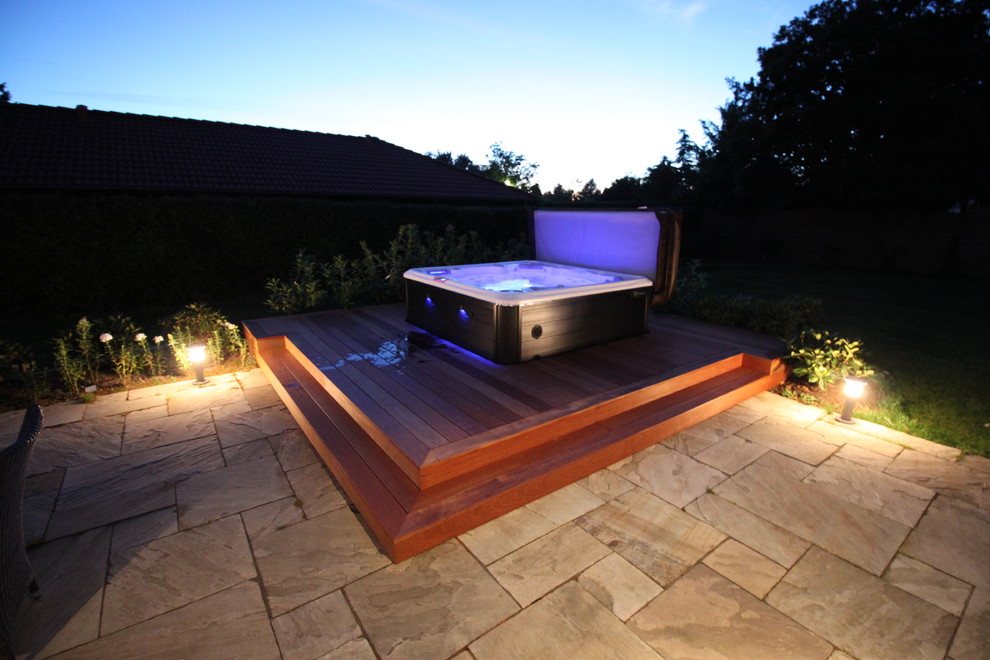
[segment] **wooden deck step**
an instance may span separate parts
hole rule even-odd
[[[444,477],[419,483],[380,446],[381,442],[349,414],[347,402],[338,401],[319,373],[300,362],[300,355],[284,336],[255,341],[256,357],[278,393],[320,455],[364,517],[368,525],[395,562],[403,560],[591,474],[782,381],[784,369],[774,360],[741,355],[707,364],[658,384],[606,397],[525,430],[478,446],[501,448],[451,454],[434,462],[431,469]]]

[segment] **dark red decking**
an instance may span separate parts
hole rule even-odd
[[[244,324],[255,356],[292,414],[394,561],[407,558],[588,475],[783,381],[779,341],[745,331],[708,325],[677,316],[651,314],[648,334],[520,364],[498,365],[425,333],[404,321],[404,306],[397,304],[249,321]]]

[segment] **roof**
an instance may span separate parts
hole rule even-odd
[[[533,200],[527,193],[470,173],[371,136],[360,137],[228,123],[93,110],[7,103],[0,104],[0,190],[63,190],[295,195],[475,203],[524,204]]]

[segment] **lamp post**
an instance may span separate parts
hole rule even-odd
[[[856,400],[860,398],[867,384],[866,379],[850,376],[844,379],[844,391],[845,399],[842,412],[837,421],[848,424],[855,424],[852,414]]]
[[[187,355],[189,360],[193,365],[196,377],[194,384],[200,386],[204,385],[208,382],[205,377],[204,370],[204,364],[207,358],[206,351],[206,346],[203,344],[195,344],[187,346]]]

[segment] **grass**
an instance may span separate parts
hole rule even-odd
[[[985,340],[986,280],[953,276],[842,271],[825,269],[778,266],[725,265],[705,267],[710,291],[729,294],[741,293],[766,298],[801,295],[823,299],[825,316],[822,328],[849,339],[863,340],[865,359],[880,371],[876,380],[884,395],[876,408],[856,411],[860,417],[975,454],[990,456],[990,369]]]

